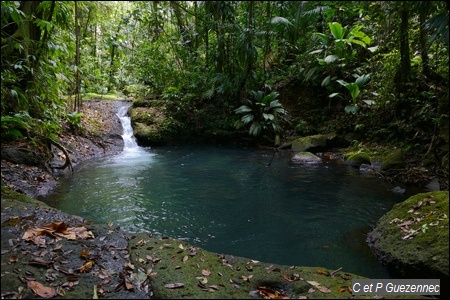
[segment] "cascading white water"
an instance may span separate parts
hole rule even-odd
[[[120,108],[118,113],[117,114],[120,119],[123,128],[123,132],[122,137],[124,141],[124,151],[132,151],[138,149],[139,149],[139,147],[137,143],[133,134],[133,129],[131,125],[131,121],[129,116],[127,114],[128,109],[131,105],[127,105]]]

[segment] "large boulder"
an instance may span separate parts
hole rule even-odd
[[[417,194],[396,205],[379,220],[374,230],[369,233],[367,240],[374,253],[383,263],[387,264],[392,274],[406,278],[429,279],[441,279],[441,286],[448,286],[449,280],[449,222],[448,218],[449,204],[449,191],[437,191]]]
[[[400,149],[395,149],[390,153],[388,154],[382,163],[381,168],[382,171],[386,171],[396,169],[401,169],[405,168],[406,165],[405,160],[405,152],[404,150],[399,148]]]
[[[139,145],[144,146],[148,146],[161,145],[169,143],[176,139],[177,131],[177,123],[171,118],[166,115],[166,111],[167,101],[161,100],[148,100],[146,101],[135,101],[129,110],[130,119],[133,129],[133,133]]]
[[[351,153],[346,157],[345,164],[352,167],[359,168],[364,164],[365,165],[371,165],[371,161],[370,157],[366,153],[360,152],[353,152],[355,153]]]
[[[298,138],[291,142],[291,150],[295,152],[300,152],[307,151],[312,152],[319,151],[323,151],[334,146],[333,143],[337,138],[336,134],[331,133],[329,134],[320,134],[303,137]]]

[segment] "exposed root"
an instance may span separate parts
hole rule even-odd
[[[65,169],[68,167],[73,173],[73,167],[71,162],[70,157],[66,149],[59,143],[51,139],[48,139],[49,146],[51,149],[51,145],[53,145],[60,149],[64,154],[65,156],[65,163],[61,166],[50,166],[51,169]]]

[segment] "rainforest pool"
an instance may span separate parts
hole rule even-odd
[[[56,191],[43,200],[51,206],[68,213],[92,220],[99,224],[113,223],[128,232],[149,232],[183,240],[212,252],[234,255],[270,263],[338,269],[371,278],[391,278],[385,266],[379,264],[365,241],[367,232],[371,230],[379,218],[396,204],[406,199],[405,195],[394,193],[393,186],[371,174],[362,174],[359,170],[334,162],[325,162],[321,165],[298,165],[291,162],[292,153],[286,151],[260,150],[208,145],[188,145],[173,147],[142,148],[136,144],[128,118],[124,116],[126,107],[119,113],[124,129],[125,150],[117,155],[97,160],[80,163],[71,178],[63,181]]]
[[[231,254],[262,261],[287,265],[314,266],[335,269],[342,267],[344,271],[373,278],[390,278],[385,267],[379,264],[365,242],[366,234],[375,224],[377,220],[397,203],[407,198],[392,191],[392,186],[372,175],[362,174],[356,169],[334,163],[325,163],[321,165],[297,165],[290,162],[291,152],[277,152],[273,158],[273,151],[202,145],[193,145],[178,147],[161,147],[153,149],[133,148],[111,157],[79,164],[71,179],[64,180],[56,192],[43,201],[60,210],[105,224],[111,222],[130,232],[150,232],[184,240],[213,252]]]

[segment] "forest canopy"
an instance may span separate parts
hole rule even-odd
[[[448,3],[443,1],[192,1],[2,1],[1,138],[5,140],[29,139],[36,142],[55,141],[67,122],[74,130],[82,117],[83,101],[93,95],[113,94],[138,100],[156,98],[172,102],[171,113],[183,126],[177,130],[205,135],[209,132],[229,132],[242,131],[255,137],[267,135],[278,138],[291,134],[303,135],[321,132],[358,133],[360,138],[389,143],[406,143],[409,150],[432,156],[440,167],[448,161],[448,126],[445,150],[440,143],[439,133],[448,122]]]

